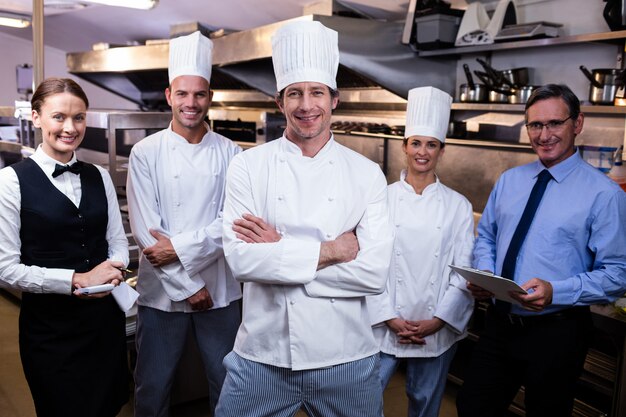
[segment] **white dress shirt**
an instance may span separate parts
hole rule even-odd
[[[228,171],[226,198],[224,210],[224,250],[235,277],[244,283],[243,319],[233,350],[245,359],[295,370],[318,368],[360,359],[378,353],[378,346],[372,335],[365,299],[366,295],[378,294],[383,290],[389,266],[393,237],[388,215],[385,177],[376,164],[331,139],[314,158],[304,157],[298,147],[284,137],[246,151],[234,158]],[[321,242],[334,240],[343,232],[356,230],[360,248],[356,260],[330,266],[317,271]],[[232,229],[233,222],[245,213],[256,215],[275,227],[282,237],[279,242],[248,244],[236,238]]]
[[[20,236],[21,220],[20,216],[21,204],[21,198],[19,182],[16,172],[10,166],[0,170],[0,284],[26,292],[72,294],[72,278],[74,270],[68,269],[46,268],[33,265],[28,266],[21,263],[21,241]],[[108,259],[128,264],[128,241],[124,232],[115,189],[107,171],[97,165],[103,181],[108,203],[108,222],[106,232],[106,239],[108,243]],[[40,146],[30,158],[41,168],[52,184],[78,207],[80,203],[82,195],[80,176],[67,171],[56,178],[51,177],[56,165],[61,163],[47,155]],[[68,165],[77,161],[74,154]]]
[[[448,268],[450,264],[470,266],[474,238],[473,215],[471,204],[465,197],[440,183],[439,179],[425,188],[421,195],[416,194],[412,186],[405,181],[406,174],[403,170],[401,180],[388,187],[389,208],[395,229],[394,247],[386,291],[380,295],[367,298],[375,336],[380,344],[382,352],[399,357],[436,357],[448,350],[455,342],[466,335],[466,328],[473,310],[473,299],[466,287],[466,281]],[[446,323],[443,328],[434,334],[426,337],[426,345],[403,344],[397,343],[397,336],[383,321],[397,317],[415,321],[438,317]]]
[[[224,259],[222,245],[222,221],[221,214],[224,198],[224,185],[226,170],[231,160],[241,149],[229,139],[208,130],[199,144],[190,144],[186,139],[172,131],[171,126],[142,140],[133,146],[130,156],[127,189],[130,225],[136,242],[142,250],[155,244],[156,240],[148,230],[153,229],[170,238],[179,260],[159,268],[154,266],[141,254],[140,259],[137,290],[140,294],[137,304],[165,311],[192,312],[191,305],[186,300],[205,286],[214,302],[213,308],[220,308],[241,297],[240,285],[235,281]]]

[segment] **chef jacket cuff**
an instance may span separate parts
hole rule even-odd
[[[72,278],[75,271],[74,270],[50,268],[45,268],[42,289],[42,293],[71,294],[72,290]]]

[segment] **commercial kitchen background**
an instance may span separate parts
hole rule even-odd
[[[578,140],[579,145],[615,148],[625,142],[626,111],[613,106],[591,106],[589,102],[589,82],[578,68],[583,65],[590,69],[603,68],[621,68],[626,34],[600,37],[611,38],[609,42],[597,42],[583,36],[596,33],[608,35],[611,31],[602,14],[606,2],[602,0],[516,0],[518,23],[545,21],[563,24],[561,38],[581,36],[579,41],[516,49],[487,49],[474,53],[459,52],[446,55],[422,56],[403,45],[417,69],[406,80],[411,86],[435,85],[454,95],[453,119],[459,121],[474,120],[474,132],[457,139],[450,139],[440,173],[442,180],[469,197],[478,218],[496,177],[505,169],[534,159],[523,128],[523,106],[459,103],[459,86],[466,82],[463,63],[480,70],[475,58],[485,58],[497,69],[527,67],[531,69],[531,84],[538,85],[554,82],[568,84],[583,102],[586,115],[585,130]],[[293,0],[231,0],[227,2],[206,0],[160,0],[158,7],[151,12],[103,6],[93,6],[82,10],[46,12],[44,35],[45,76],[75,77],[86,90],[94,114],[108,120],[117,116],[110,109],[139,113],[140,106],[68,72],[67,55],[90,51],[93,43],[104,42],[113,45],[124,45],[128,42],[169,38],[171,25],[197,21],[213,30],[225,29],[226,33],[249,30],[300,16],[315,8],[318,2],[323,9],[331,1]],[[626,414],[624,339],[626,324],[615,319],[610,306],[597,308],[594,318],[599,330],[598,342],[588,360],[577,407],[578,416],[621,416]],[[384,86],[369,88],[366,94],[348,94],[341,97],[345,104],[333,118],[337,132],[351,124],[364,124],[367,131],[374,123],[392,125],[403,124],[404,92],[391,93]],[[16,65],[33,62],[32,29],[0,28],[0,107],[10,107],[23,96],[16,91],[15,77]],[[393,130],[381,135],[371,128],[369,134],[336,133],[338,140],[380,163],[385,170],[390,183],[396,180],[403,163],[398,132]],[[397,22],[404,22],[410,0],[355,0],[343,2],[371,16]],[[212,119],[246,118],[257,121],[253,128],[264,128],[263,140],[269,140],[270,119],[274,110],[267,95],[265,101],[251,112],[215,106]],[[475,340],[474,333],[461,347],[450,376],[453,385],[462,381],[463,363]],[[0,0],[0,11],[9,6],[30,10],[31,0]],[[380,69],[383,80],[396,77],[394,65],[389,65]],[[402,381],[395,386],[397,394],[391,401],[402,401]],[[464,9],[468,3],[464,0],[451,0],[452,7]],[[480,328],[482,311],[478,307],[473,327]],[[481,0],[488,10],[493,10],[499,1]],[[167,123],[168,114],[154,115],[159,124]],[[453,403],[448,400],[445,416],[454,415]],[[0,390],[6,388],[7,380],[0,372]],[[3,307],[0,320],[13,314]],[[523,416],[523,408],[516,406],[512,410]],[[350,35],[339,29],[340,37]],[[266,118],[259,123],[260,112]],[[139,140],[131,134],[129,140]],[[124,184],[120,175],[118,185]]]

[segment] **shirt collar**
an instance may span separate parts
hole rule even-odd
[[[400,181],[401,185],[406,191],[411,193],[416,194],[413,186],[406,182],[407,170],[402,168],[400,175]],[[430,184],[423,189],[422,195],[424,195],[435,191],[440,183],[439,177],[435,174],[436,181],[434,183]]]
[[[46,154],[43,150],[42,145],[39,145],[36,150],[31,157],[40,167],[48,177],[51,177],[54,171],[57,164],[62,165],[71,165],[77,161],[75,151],[72,156],[72,157],[68,163],[63,163],[53,158]]]
[[[170,137],[178,142],[185,144],[189,144],[189,143],[184,137],[173,131],[172,126],[172,122],[170,122],[170,123],[167,130],[169,131]],[[199,144],[205,142],[212,132],[210,127],[206,122],[202,122],[207,131],[203,137]]]
[[[279,139],[281,143],[280,149],[287,154],[292,154],[302,156],[302,151],[299,146],[287,139],[283,132],[283,136]],[[334,146],[334,135],[331,133],[330,139],[327,142],[314,157],[309,159],[319,159],[323,158],[330,153]]]
[[[548,169],[554,180],[558,183],[560,183],[583,162],[577,147],[576,146],[574,154],[569,157],[565,160],[550,168],[546,168],[540,160],[536,160],[536,168],[532,178],[536,178],[540,172],[544,169]]]

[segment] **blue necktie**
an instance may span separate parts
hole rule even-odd
[[[520,249],[524,241],[537,209],[545,191],[548,183],[554,177],[545,169],[539,173],[536,183],[531,192],[520,220],[513,235],[503,262],[502,270],[500,276],[513,280],[515,271],[517,258]],[[496,305],[502,304],[506,305],[507,309],[510,309],[510,303],[497,300]]]

